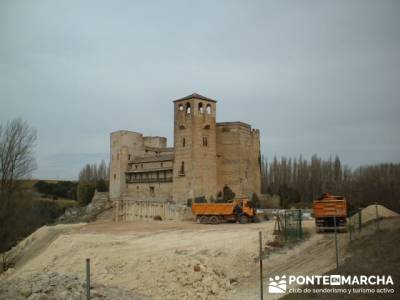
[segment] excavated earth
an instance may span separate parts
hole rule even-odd
[[[273,240],[274,221],[249,224],[232,224],[206,225],[187,222],[165,222],[161,221],[145,222],[137,222],[122,223],[102,222],[42,227],[11,250],[6,256],[16,265],[0,276],[0,299],[84,299],[85,281],[85,260],[90,257],[94,299],[259,299],[259,267],[258,263],[259,247],[259,232],[262,231],[264,241]],[[264,262],[265,277],[284,272],[288,274],[306,273],[321,274],[335,267],[335,258],[332,235],[326,234],[315,234],[314,220],[304,221],[304,227],[307,234],[306,240],[296,245],[275,249]],[[345,249],[348,242],[348,234],[341,234],[340,239],[340,248],[344,259],[346,255]]]

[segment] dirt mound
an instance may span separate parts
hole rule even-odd
[[[370,205],[365,208],[361,210],[362,216],[362,223],[366,223],[372,220],[379,218],[384,218],[397,217],[400,215],[399,214],[381,205],[376,205],[372,204],[374,205]]]
[[[47,248],[56,238],[62,234],[66,234],[74,231],[80,228],[86,224],[84,223],[77,224],[64,225],[48,226],[44,226],[38,229],[26,238],[19,243],[5,254],[7,265],[15,267],[21,266],[39,254]],[[1,261],[1,269],[3,268]]]
[[[154,222],[155,231],[150,225],[144,230],[135,231],[135,227],[147,222],[133,222],[125,225],[130,226],[130,230],[122,231],[119,224],[108,224],[107,228],[116,226],[116,230],[109,233],[110,229],[105,232],[95,232],[89,229],[97,224],[89,224],[73,232],[60,235],[36,256],[8,273],[4,278],[8,280],[16,279],[27,280],[36,273],[58,272],[76,275],[82,283],[85,277],[85,258],[91,258],[92,281],[106,286],[117,287],[133,291],[155,299],[229,299],[229,293],[249,277],[257,266],[258,244],[258,231],[273,232],[273,222],[241,225],[237,224],[222,224],[218,226],[174,222],[176,229],[171,229],[168,222]],[[160,228],[165,224],[165,229]]]

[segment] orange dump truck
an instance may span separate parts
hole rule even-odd
[[[325,230],[333,230],[335,225],[335,216],[336,218],[336,226],[338,231],[346,231],[347,215],[347,203],[345,197],[341,196],[335,196],[328,193],[325,193],[315,200],[313,206],[316,225],[316,231],[321,232]]]
[[[251,205],[250,201],[246,198],[242,199],[236,199],[231,202],[227,203],[192,203],[192,212],[195,216],[198,223],[207,224],[218,224],[222,222],[231,221],[238,221],[243,224],[254,220],[256,214],[255,210]]]

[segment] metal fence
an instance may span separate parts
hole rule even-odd
[[[277,213],[275,217],[276,220],[274,232],[281,237],[279,238],[285,242],[300,240],[303,238],[302,214],[302,210],[282,210]]]

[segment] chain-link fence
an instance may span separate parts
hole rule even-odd
[[[288,242],[300,240],[303,238],[303,233],[302,218],[303,220],[302,210],[281,210],[274,215],[275,220],[274,233],[279,236],[280,240],[284,242]]]

